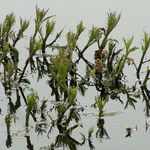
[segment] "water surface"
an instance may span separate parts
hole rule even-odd
[[[150,9],[149,11],[150,1],[148,0],[134,0],[130,1],[112,0],[74,0],[76,1],[68,0],[25,0],[0,0],[0,7],[1,21],[9,12],[14,12],[17,18],[22,17],[32,20],[35,15],[35,9],[36,5],[41,8],[49,9],[49,13],[52,15],[56,15],[55,19],[57,24],[58,30],[65,27],[65,31],[74,30],[76,25],[82,20],[88,31],[93,25],[98,26],[105,26],[107,12],[114,10],[122,14],[120,22],[116,30],[113,32],[112,37],[118,38],[120,42],[122,37],[131,37],[133,34],[135,38],[135,44],[140,43],[143,35],[143,31],[149,32],[150,30],[149,20],[150,16]],[[120,150],[118,149],[127,150],[137,150],[146,149],[150,146],[149,141],[150,137],[149,130],[145,133],[145,115],[143,111],[143,105],[140,99],[138,104],[136,110],[130,108],[124,111],[124,107],[117,102],[112,102],[107,106],[107,110],[116,111],[120,111],[124,113],[114,117],[107,117],[105,121],[106,121],[106,128],[110,136],[110,140],[94,140],[93,144],[96,150],[100,149],[115,150],[113,149]],[[13,137],[12,135],[13,142],[11,150],[23,150],[27,149],[26,144],[26,140],[23,135],[24,131],[24,109],[20,108],[16,115],[18,117],[17,122],[13,124],[12,131]],[[7,107],[8,102],[4,94],[3,88],[0,84],[0,106],[3,111],[3,115],[0,116],[0,133],[1,135],[0,140],[1,150],[7,149],[5,142],[7,137],[4,118],[6,113]],[[37,137],[33,129],[31,129],[30,136],[33,145],[35,150],[37,150],[42,146],[46,146],[55,141],[53,135],[57,134],[57,131],[54,131],[51,139],[47,139],[46,135],[40,136]],[[32,84],[34,89],[40,93],[42,97],[49,97],[49,91],[46,84],[43,89],[43,82]],[[89,91],[84,98],[79,96],[82,104],[87,105],[91,104],[94,98],[97,93],[93,90],[89,90]],[[89,116],[88,120],[92,120],[87,122],[87,118],[83,116],[83,124],[87,125],[87,129],[78,129],[86,132],[88,128],[96,124],[97,118]],[[136,125],[139,129],[135,132],[131,138],[125,138],[126,132],[125,128],[130,127],[134,128]],[[81,138],[78,133],[73,133],[73,136],[80,140]],[[79,148],[79,150],[90,149],[87,145]],[[34,124],[31,120],[31,123],[34,127]],[[89,56],[93,55],[92,51]],[[30,27],[30,31],[32,31],[32,27]],[[87,37],[83,37],[83,43],[85,38]],[[136,56],[138,59],[138,52]],[[15,134],[19,132],[18,136]]]

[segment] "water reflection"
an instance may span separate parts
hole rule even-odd
[[[10,129],[11,125],[11,121],[12,117],[11,114],[7,114],[5,118],[5,121],[7,129],[7,135],[6,144],[7,148],[8,148],[12,146],[12,139]]]
[[[27,143],[27,149],[30,150],[34,150],[34,145],[31,143],[30,136],[25,136]]]
[[[135,128],[131,128],[131,127],[126,128],[126,133],[127,133],[125,137],[131,137],[132,134],[137,131],[138,127],[136,126]]]
[[[96,133],[96,137],[101,139],[106,138],[106,139],[110,139],[109,135],[108,135],[107,131],[104,126],[105,122],[105,120],[101,118],[99,118],[97,122],[98,131],[97,129]]]
[[[85,141],[83,139],[83,142],[81,143],[76,140],[69,135],[66,135],[64,134],[65,135],[61,134],[63,135],[59,134],[56,138],[55,146],[57,147],[61,147],[66,148],[64,147],[69,147],[69,149],[73,150],[77,150],[77,146],[79,146],[80,144],[80,146],[84,144]]]

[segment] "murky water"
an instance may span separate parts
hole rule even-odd
[[[143,35],[143,31],[150,32],[149,18],[150,20],[150,12],[149,8],[150,2],[149,0],[134,0],[130,1],[112,0],[74,0],[76,1],[68,0],[43,0],[45,1],[37,0],[12,0],[14,1],[6,0],[0,0],[0,9],[1,19],[11,12],[15,13],[18,19],[20,16],[28,19],[32,19],[35,15],[35,9],[36,5],[41,8],[49,8],[49,13],[56,16],[55,20],[57,24],[58,30],[65,27],[65,31],[73,30],[75,26],[82,20],[87,29],[87,30],[93,26],[91,25],[100,26],[105,26],[106,20],[106,15],[108,11],[115,10],[122,13],[121,19],[117,29],[113,32],[112,36],[120,40],[120,42],[122,37],[131,37],[133,34],[135,37],[135,44],[140,42]],[[124,106],[117,102],[110,102],[106,110],[113,111],[123,112],[123,113],[113,117],[105,117],[105,127],[109,135],[110,139],[106,139],[100,140],[93,138],[92,143],[96,150],[100,149],[115,150],[113,149],[120,150],[118,149],[127,150],[137,150],[146,149],[150,146],[149,142],[150,136],[150,131],[145,132],[145,115],[143,111],[144,106],[139,98],[139,106],[138,104],[135,111],[130,107],[124,111]],[[8,149],[15,150],[21,150],[32,149],[37,150],[42,147],[47,146],[55,142],[55,137],[58,133],[57,129],[53,131],[48,139],[46,133],[42,135],[37,135],[34,130],[34,123],[31,118],[31,128],[29,134],[31,136],[24,136],[25,132],[24,124],[25,112],[24,106],[26,105],[22,101],[22,107],[20,107],[16,114],[16,122],[12,123],[11,131],[12,139],[12,146]],[[1,150],[7,149],[6,145],[7,133],[5,122],[5,117],[7,110],[8,99],[5,97],[2,85],[0,85],[0,107],[2,110],[2,115],[0,115],[0,142]],[[77,132],[73,132],[73,136],[77,141],[81,142],[82,136],[78,133],[81,132],[87,134],[88,129],[93,126],[95,127],[97,123],[97,117],[92,115],[85,116],[83,113],[82,121],[83,125],[87,128],[79,128]],[[43,86],[44,80],[43,82],[35,83],[32,86],[34,90],[39,92],[42,99],[44,97],[50,99],[49,89],[47,85]],[[86,105],[90,106],[93,102],[94,98],[97,94],[96,91],[91,89],[87,93],[85,97],[79,96],[82,105]],[[137,127],[137,131],[134,131],[131,137],[126,138],[126,128],[130,128],[129,127],[133,128]],[[87,142],[84,146],[77,146],[79,150],[90,149]],[[88,108],[88,113],[95,113],[92,109]],[[132,75],[128,75],[132,78],[128,79],[131,81],[133,80]],[[138,52],[135,58],[138,62]],[[30,27],[29,34],[31,30],[32,32],[32,27]],[[22,56],[23,54],[26,52],[22,52]],[[62,147],[57,149],[63,149]],[[84,43],[84,36],[83,41]]]

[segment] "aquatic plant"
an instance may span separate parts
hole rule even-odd
[[[105,117],[119,114],[121,112],[107,112],[106,105],[111,101],[118,101],[123,104],[125,109],[130,106],[136,109],[137,98],[140,97],[145,103],[146,116],[150,117],[150,90],[148,85],[150,78],[150,70],[147,64],[150,62],[150,59],[146,59],[150,45],[150,38],[148,33],[144,32],[143,42],[140,48],[137,46],[133,46],[133,37],[128,39],[122,38],[124,46],[120,49],[118,49],[119,42],[111,37],[111,33],[116,28],[122,15],[115,12],[109,12],[107,15],[107,22],[105,27],[98,27],[92,26],[89,32],[85,45],[80,46],[79,40],[83,40],[81,36],[86,30],[86,29],[82,21],[76,26],[76,30],[67,32],[65,36],[66,38],[63,44],[59,44],[59,40],[64,32],[64,28],[55,34],[56,23],[53,16],[48,16],[48,10],[36,8],[36,16],[34,21],[33,32],[28,37],[29,39],[26,50],[27,55],[24,56],[24,65],[21,65],[21,58],[20,56],[21,50],[18,46],[20,41],[22,41],[26,35],[26,31],[30,26],[30,22],[25,19],[20,19],[19,29],[15,30],[16,21],[15,16],[13,13],[6,16],[3,22],[0,23],[0,80],[8,99],[8,114],[5,119],[7,130],[7,134],[8,138],[6,142],[7,147],[11,147],[12,143],[10,131],[11,121],[11,115],[15,115],[17,111],[22,105],[23,102],[26,106],[25,125],[28,129],[31,116],[35,124],[35,130],[38,135],[44,135],[46,132],[49,139],[53,128],[56,127],[58,131],[55,141],[50,147],[63,147],[67,146],[71,149],[77,149],[77,145],[83,145],[85,142],[88,139],[88,142],[90,149],[94,149],[94,145],[92,143],[92,138],[95,132],[96,138],[103,139],[109,139],[110,137],[105,126]],[[72,137],[72,132],[73,132],[80,127],[87,127],[82,124],[82,113],[86,109],[80,103],[79,94],[86,97],[86,93],[91,87],[95,89],[96,97],[92,99],[92,109],[96,109],[96,114],[92,115],[97,117],[96,125],[98,126],[88,129],[88,138],[85,138],[84,134],[81,133],[82,139],[82,143]],[[49,87],[50,98],[42,101],[40,97],[40,91],[36,92],[32,87],[33,79],[32,81],[31,75],[38,81],[46,79],[46,83]],[[132,86],[125,81],[127,74],[124,73],[125,69],[129,65],[133,65],[137,80]],[[141,49],[141,55],[139,63],[138,63],[130,56]],[[33,145],[30,140],[30,136],[26,136],[27,146],[33,149]],[[93,59],[85,58],[85,52],[91,51]],[[85,66],[82,73],[78,70],[83,62]],[[126,101],[122,99],[122,95],[126,95]],[[142,73],[142,68],[146,68],[146,72]],[[4,112],[2,107],[0,111]],[[53,103],[50,99],[54,99]],[[92,46],[96,47],[94,50]]]
[[[29,118],[32,113],[33,115],[35,110],[36,112],[37,102],[37,98],[38,100],[37,92],[36,94],[33,90],[27,97],[27,102],[26,117],[26,123],[25,124],[27,128],[29,125]]]

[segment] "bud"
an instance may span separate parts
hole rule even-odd
[[[101,55],[101,51],[100,50],[96,50],[94,56],[95,61],[96,59],[100,59]]]
[[[96,59],[95,62],[95,67],[96,73],[98,73],[102,72],[103,68],[103,65],[101,60],[100,59]]]

